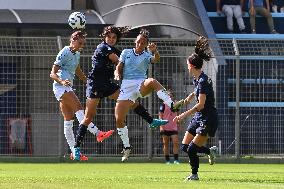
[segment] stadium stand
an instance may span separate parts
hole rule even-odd
[[[274,151],[278,151],[284,140],[278,137],[278,133],[283,133],[283,128],[280,123],[284,121],[282,114],[284,113],[283,95],[283,71],[284,67],[283,63],[284,47],[283,34],[268,34],[269,32],[268,27],[263,27],[263,21],[266,25],[266,19],[262,17],[256,17],[258,34],[250,34],[249,27],[250,26],[248,12],[244,16],[247,34],[238,34],[238,30],[233,34],[227,33],[225,15],[219,16],[216,12],[216,6],[215,1],[209,0],[203,0],[204,5],[211,25],[215,33],[219,45],[212,49],[219,50],[216,54],[217,62],[221,62],[224,64],[219,64],[217,84],[218,107],[220,114],[220,122],[219,139],[223,141],[234,141],[237,135],[235,130],[229,127],[232,125],[236,125],[235,118],[238,108],[240,121],[239,135],[241,154],[258,154],[265,153],[270,154]],[[279,24],[284,21],[284,15],[280,13],[272,13],[276,29],[280,33],[284,32],[283,24]],[[239,104],[237,109],[236,82],[238,76],[239,78]],[[264,149],[260,142],[272,148]],[[237,63],[239,67],[239,72],[236,72],[237,68]]]
[[[218,33],[226,33],[228,32],[226,28],[226,22],[224,14],[223,13],[220,17],[217,13],[216,10],[216,4],[215,0],[203,0],[204,5],[215,32]],[[257,33],[265,34],[269,34],[270,32],[268,27],[263,27],[268,25],[267,24],[266,18],[259,16],[257,16],[256,21],[256,29]],[[282,22],[283,24],[284,14],[282,13],[271,13],[274,21],[275,29],[280,33],[284,33],[284,28]],[[251,33],[250,28],[250,24],[248,11],[247,4],[248,4],[247,0],[246,0],[244,4],[245,8],[245,14],[243,17],[246,28],[245,32],[247,33]],[[236,20],[234,18],[234,28],[238,28],[236,24]],[[236,30],[234,31],[237,33],[240,31]]]

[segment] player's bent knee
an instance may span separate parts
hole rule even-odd
[[[148,78],[147,81],[151,86],[156,85],[154,84],[158,81],[153,78]]]
[[[197,152],[197,145],[192,142],[189,144],[188,151],[188,153],[189,157],[193,157],[196,156]]]
[[[181,146],[181,150],[184,152],[188,153],[188,149],[189,145],[187,144],[182,144]]]

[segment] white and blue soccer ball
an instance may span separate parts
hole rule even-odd
[[[68,23],[72,28],[73,29],[83,29],[85,28],[86,20],[85,15],[83,13],[79,12],[74,12],[71,14],[70,15],[68,19]]]

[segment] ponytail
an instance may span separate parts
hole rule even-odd
[[[200,69],[202,68],[203,64],[203,60],[208,61],[211,59],[212,55],[212,53],[209,46],[208,39],[203,36],[200,36],[196,43],[195,48],[195,53],[188,57],[187,61],[195,67],[195,68]]]

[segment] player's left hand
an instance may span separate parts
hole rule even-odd
[[[184,116],[185,115],[181,114],[177,116],[173,119],[174,124],[175,123],[181,123],[184,118]]]
[[[121,73],[120,75],[116,69],[114,72],[114,79],[118,81],[122,79]]]
[[[155,43],[151,43],[147,46],[148,50],[148,51],[153,52],[157,51],[157,47]]]

